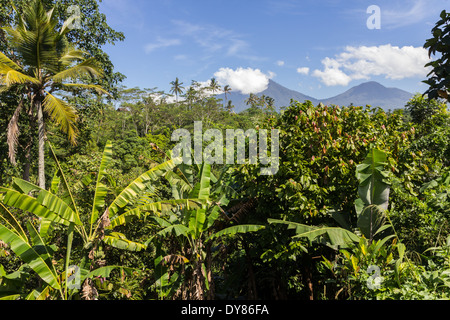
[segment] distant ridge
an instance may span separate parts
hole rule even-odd
[[[390,109],[403,108],[408,101],[413,95],[413,94],[397,88],[388,88],[374,81],[363,83],[350,89],[343,93],[334,97],[323,100],[320,101],[325,104],[347,105],[351,104],[361,106],[370,105],[374,107],[380,107],[384,109]]]
[[[380,107],[385,110],[392,109],[403,108],[413,94],[397,88],[388,88],[375,81],[368,82],[355,86],[341,94],[325,99],[317,99],[287,88],[279,84],[272,80],[269,80],[269,84],[267,89],[256,95],[260,97],[261,95],[269,96],[275,100],[275,105],[278,111],[282,107],[286,107],[290,105],[291,99],[301,102],[309,100],[315,105],[321,102],[328,105],[333,104],[341,106],[355,105],[360,106],[370,105],[373,107]],[[238,113],[245,110],[250,107],[244,102],[250,96],[231,91],[227,96],[227,101],[231,100],[235,108],[235,112]],[[216,96],[225,102],[225,94]]]

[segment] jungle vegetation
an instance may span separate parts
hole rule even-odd
[[[336,106],[294,101],[277,113],[270,97],[249,96],[247,110],[236,115],[231,100],[223,101],[210,92],[231,92],[231,87],[221,88],[214,78],[206,88],[195,81],[185,85],[176,77],[167,93],[156,89],[126,88],[121,85],[124,75],[116,71],[102,45],[123,40],[124,35],[108,26],[96,0],[78,0],[84,20],[79,29],[68,28],[73,21],[65,14],[72,1],[33,0],[0,0],[0,260],[0,299],[20,300],[81,299],[129,300],[280,299],[318,300],[399,299],[450,299],[450,116],[448,111],[449,71],[448,48],[450,13],[443,11],[424,46],[429,49],[430,57],[442,52],[442,57],[432,62],[426,94],[418,93],[401,109],[387,112],[370,106]],[[204,129],[278,129],[280,134],[279,171],[273,176],[260,175],[261,164],[183,164],[171,154],[176,143],[170,138],[173,131],[182,128],[193,131],[195,121],[202,121]]]

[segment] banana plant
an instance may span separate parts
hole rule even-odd
[[[334,210],[331,212],[332,216],[341,227],[319,226],[311,226],[292,222],[273,219],[267,220],[271,224],[277,223],[287,224],[290,229],[295,229],[296,233],[295,238],[307,238],[311,241],[321,238],[331,247],[335,248],[340,247],[348,247],[349,244],[355,243],[359,243],[361,234],[371,243],[378,236],[386,235],[393,228],[391,224],[386,223],[390,187],[388,179],[388,172],[384,170],[387,160],[387,154],[381,150],[375,149],[371,149],[364,161],[356,167],[356,176],[359,182],[358,193],[358,197],[355,201],[355,209],[357,216],[357,226],[352,226],[350,222],[350,214]],[[386,237],[392,238],[392,234]]]
[[[208,163],[204,163],[198,167],[197,182],[192,186],[192,168],[186,168],[177,172],[172,172],[165,176],[173,187],[174,195],[189,194],[189,198],[203,200],[200,207],[194,209],[186,206],[164,218],[155,216],[152,217],[156,224],[160,229],[152,240],[157,240],[156,244],[160,244],[161,239],[174,240],[177,245],[164,251],[161,246],[158,247],[156,268],[158,277],[156,282],[161,298],[167,297],[169,293],[173,295],[178,291],[183,299],[202,299],[214,297],[212,269],[213,256],[212,247],[215,240],[228,236],[234,236],[242,233],[255,232],[265,227],[261,225],[234,225],[227,227],[219,226],[220,221],[227,223],[227,219],[222,207],[228,204],[231,189],[227,186],[211,172],[211,167]]]
[[[95,276],[101,276],[106,277],[116,266],[110,266],[99,268],[95,268],[94,254],[99,245],[103,243],[122,249],[137,251],[146,249],[147,244],[129,240],[124,234],[114,231],[115,227],[125,224],[133,217],[141,217],[151,213],[159,216],[174,208],[197,208],[202,200],[194,200],[184,199],[149,201],[145,196],[155,180],[174,169],[178,159],[172,159],[154,167],[141,175],[127,186],[120,193],[110,204],[106,205],[105,199],[108,193],[108,188],[105,182],[108,166],[112,160],[112,144],[108,141],[105,147],[96,180],[95,190],[90,217],[83,220],[80,213],[58,160],[50,144],[49,148],[56,164],[56,172],[50,187],[48,191],[21,179],[14,179],[11,188],[0,187],[0,240],[10,246],[12,251],[26,263],[40,278],[46,285],[42,290],[29,297],[43,297],[45,292],[50,291],[59,293],[60,298],[67,299],[71,294],[76,293],[78,289],[72,289],[68,280],[71,275],[71,251],[75,231],[83,242],[84,257],[78,262],[80,281],[88,280]],[[60,273],[52,263],[52,245],[46,243],[49,232],[54,225],[59,225],[67,229],[67,249],[64,270]],[[8,208],[10,207],[28,212],[37,217],[38,225],[27,222],[26,227],[28,234],[23,228],[16,216]],[[58,190],[62,195],[58,196]]]

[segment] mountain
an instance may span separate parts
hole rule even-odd
[[[386,110],[390,109],[403,108],[407,102],[414,94],[395,88],[388,88],[374,81],[363,83],[352,88],[339,95],[325,99],[317,99],[287,88],[279,84],[272,80],[269,80],[268,88],[257,95],[259,97],[263,95],[271,97],[275,100],[275,105],[278,111],[282,107],[286,107],[290,105],[290,100],[293,99],[297,101],[302,102],[309,100],[315,105],[321,102],[328,105],[333,104],[341,106],[347,106],[351,104],[361,106],[370,105],[373,107],[380,107]],[[238,113],[248,108],[245,101],[250,96],[231,91],[227,96],[227,101],[231,100],[235,108],[235,112]],[[225,96],[223,94],[216,96],[223,100],[225,105]]]
[[[321,100],[321,102],[325,104],[346,105],[351,104],[361,106],[370,105],[374,107],[380,107],[386,110],[391,109],[403,108],[408,100],[414,95],[398,88],[388,88],[376,82],[372,81],[370,82],[366,82],[352,88],[341,94],[331,98]]]

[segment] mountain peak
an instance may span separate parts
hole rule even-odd
[[[256,95],[259,96],[263,95],[272,97],[275,101],[275,105],[278,109],[281,107],[286,107],[290,105],[290,100],[293,99],[302,103],[306,100],[310,101],[314,104],[322,103],[330,105],[331,104],[342,106],[347,106],[351,104],[361,106],[370,105],[374,107],[380,107],[386,110],[389,109],[403,108],[407,102],[413,95],[403,90],[395,88],[388,88],[375,81],[364,82],[349,89],[343,93],[333,97],[325,99],[317,99],[287,88],[269,78],[269,84],[267,89]],[[231,92],[226,98],[232,101],[235,106],[235,112],[241,112],[249,107],[245,102],[249,95],[245,95],[238,92]],[[218,98],[224,99],[223,93]]]

